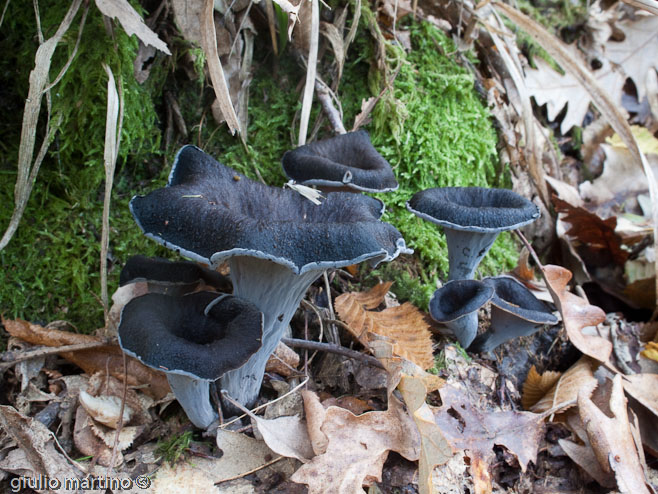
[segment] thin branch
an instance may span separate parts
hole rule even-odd
[[[317,350],[329,353],[337,354],[343,356],[363,362],[368,365],[379,368],[385,369],[384,365],[374,357],[354,350],[349,349],[339,345],[328,343],[317,342],[288,338],[282,338],[282,342],[291,347],[295,348],[300,348],[312,350]]]
[[[0,363],[0,371],[3,371],[23,361],[50,355],[68,352],[73,352],[95,348],[107,345],[108,343],[104,341],[99,341],[95,342],[92,342],[68,345],[57,347],[47,347],[29,351],[23,352],[18,356],[7,362]],[[11,356],[16,352],[7,352],[4,357]]]

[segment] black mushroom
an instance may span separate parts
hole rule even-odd
[[[346,191],[350,189],[365,192],[384,192],[396,190],[398,186],[390,164],[372,145],[368,133],[361,131],[351,132],[327,139],[310,143],[285,153],[282,159],[283,169],[287,177],[304,185],[314,185],[323,188],[339,188]]]
[[[173,295],[181,295],[209,287],[224,292],[231,290],[231,284],[229,279],[218,272],[201,266],[193,262],[187,261],[172,261],[157,257],[151,258],[140,255],[135,255],[128,259],[120,274],[119,283],[121,287],[131,283],[144,282],[148,283],[148,291]]]
[[[220,380],[221,387],[240,403],[249,406],[257,399],[268,357],[273,352],[310,284],[327,268],[338,268],[366,261],[374,265],[394,259],[401,253],[410,253],[400,233],[392,226],[379,220],[383,210],[381,201],[360,194],[332,193],[318,206],[294,191],[267,186],[252,180],[220,163],[194,146],[185,146],[177,155],[167,186],[156,190],[143,197],[137,196],[132,199],[130,206],[135,219],[146,235],[192,259],[215,267],[227,261],[235,295],[251,301],[264,313],[265,321],[262,348],[243,366],[227,373]]]
[[[470,346],[477,334],[478,326],[478,310],[494,297],[494,288],[478,280],[454,280],[448,282],[436,291],[430,301],[429,308],[431,317],[438,322],[443,324],[452,331],[457,338],[461,346],[465,349]]]
[[[191,422],[197,427],[206,428],[218,417],[210,401],[209,386],[228,371],[241,367],[262,345],[263,315],[251,302],[229,295],[202,291],[179,297],[156,293],[150,293],[133,299],[123,308],[118,329],[119,343],[124,352],[138,359],[146,365],[165,372],[171,388]]]
[[[417,193],[407,202],[407,208],[419,217],[442,226],[446,236],[449,259],[449,280],[464,279],[472,279],[477,267],[492,245],[500,232],[519,228],[536,220],[540,215],[539,208],[530,201],[510,190],[474,187],[445,187],[424,190]]]
[[[559,321],[545,303],[537,299],[532,292],[512,277],[506,276],[484,278],[483,283],[493,288],[494,296],[491,300],[491,326],[487,331],[479,335],[473,342],[470,349],[475,352],[489,352],[501,344],[514,338],[531,335],[546,325],[555,325]]]

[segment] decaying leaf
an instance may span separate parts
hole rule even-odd
[[[296,369],[299,364],[300,360],[299,354],[281,342],[279,342],[273,353],[268,359],[265,371],[268,372],[273,372],[285,377],[298,373]]]
[[[435,419],[442,432],[453,448],[466,450],[470,460],[470,469],[476,493],[491,492],[491,480],[488,468],[496,457],[493,451],[494,444],[504,446],[517,457],[522,470],[525,471],[529,462],[535,460],[544,429],[543,417],[534,413],[510,411],[500,412],[485,412],[476,408],[462,392],[451,386],[444,386],[440,391],[443,406],[435,411]]]
[[[335,308],[341,319],[346,322],[356,338],[367,347],[370,333],[389,338],[394,341],[393,352],[401,357],[413,362],[423,369],[431,368],[434,364],[431,336],[426,316],[410,303],[405,303],[399,306],[387,308],[380,312],[374,312],[366,309],[377,307],[382,301],[390,285],[380,284],[368,292],[362,293],[345,293],[337,297],[335,301]]]
[[[622,249],[622,240],[616,233],[617,220],[614,216],[604,219],[582,207],[574,206],[553,195],[553,202],[558,213],[564,214],[562,220],[572,225],[566,234],[578,240],[581,248],[579,251],[588,264],[598,266],[603,266],[613,263],[622,266],[628,257],[628,252]]]
[[[588,390],[583,390],[578,397],[578,404],[580,416],[599,464],[604,472],[614,472],[618,487],[622,493],[635,494],[649,493],[653,490],[648,488],[644,473],[629,421],[626,404],[623,392],[621,375],[617,374],[614,378],[610,395],[609,407],[612,414],[612,418],[600,410],[590,399]]]
[[[299,416],[283,416],[272,419],[266,419],[253,415],[252,418],[256,423],[259,431],[268,447],[278,454],[286,457],[295,458],[303,462],[307,461],[314,456],[306,425]]]
[[[400,402],[393,395],[389,399],[389,408],[385,411],[375,411],[356,416],[344,409],[332,406],[325,410],[314,393],[306,392],[304,396],[307,413],[313,409],[320,415],[314,419],[307,417],[308,422],[314,421],[314,425],[309,427],[309,435],[313,442],[316,435],[324,435],[327,439],[326,450],[301,467],[291,478],[294,482],[307,484],[309,494],[333,493],[338,494],[353,494],[359,491],[364,484],[369,484],[375,480],[380,480],[382,467],[391,450],[412,461],[419,459],[420,440],[415,425]],[[312,405],[306,405],[306,400],[317,401]],[[314,443],[314,450],[319,447]]]
[[[118,19],[121,25],[128,35],[135,35],[146,45],[150,45],[167,54],[171,55],[166,43],[161,40],[143,21],[139,15],[127,0],[96,0],[96,4],[99,9],[105,16]]]
[[[62,483],[67,478],[77,478],[81,473],[70,465],[62,454],[56,450],[54,435],[38,420],[24,416],[9,406],[0,406],[0,428],[12,437],[24,453],[31,468],[30,475],[35,476],[39,475],[59,479]],[[78,492],[70,489],[63,489],[57,492]]]
[[[453,455],[453,450],[434,420],[434,416],[429,406],[425,401],[428,390],[422,378],[414,377],[407,375],[402,375],[398,387],[420,433],[420,453],[418,475],[419,494],[433,494],[435,491],[432,480],[432,472],[435,466],[445,464]]]
[[[585,335],[582,331],[585,327],[595,326],[605,320],[605,313],[599,308],[590,304],[584,299],[568,291],[567,286],[572,276],[570,270],[554,265],[544,265],[543,271],[547,286],[553,297],[554,301],[562,316],[563,323],[570,341],[583,353],[603,362],[607,362],[612,350],[611,342],[595,335]]]
[[[82,390],[79,395],[80,404],[94,420],[111,428],[116,429],[119,423],[119,418],[121,414],[121,399],[115,396],[103,396],[95,397]],[[131,407],[124,405],[122,424],[128,423],[134,412]]]
[[[523,386],[523,392],[521,402],[524,409],[529,410],[556,384],[562,373],[553,371],[547,371],[540,375],[533,364],[529,371]],[[535,412],[540,412],[545,410],[531,410]]]
[[[576,363],[563,374],[553,373],[553,375],[557,374],[557,378],[552,386],[543,394],[539,398],[534,404],[529,407],[532,412],[541,413],[551,409],[558,405],[572,401],[577,399],[579,391],[583,389],[588,389],[591,391],[596,387],[597,381],[594,375],[595,362],[591,359],[587,357],[581,357]]]
[[[93,336],[77,334],[72,332],[50,329],[18,319],[14,320],[9,320],[2,318],[2,322],[5,328],[11,335],[33,344],[42,345],[52,347],[88,343],[97,343],[101,340]],[[60,355],[67,360],[77,365],[84,370],[87,374],[92,375],[99,371],[106,372],[120,380],[123,380],[123,352],[117,344],[108,344],[92,348],[71,352],[62,352]],[[144,365],[133,357],[126,357],[127,375],[128,386],[134,386],[147,385],[141,391],[157,400],[161,399],[169,393],[170,389],[165,374]]]
[[[76,448],[85,455],[92,456],[101,466],[109,466],[112,460],[112,446],[108,446],[103,439],[97,436],[92,429],[96,425],[93,420],[81,405],[76,411],[73,437]],[[117,447],[117,452],[115,458],[115,467],[123,463],[123,455]],[[125,447],[129,447],[130,443],[128,443]]]

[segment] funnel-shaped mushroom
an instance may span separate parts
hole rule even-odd
[[[367,192],[384,192],[396,190],[398,185],[390,165],[386,159],[382,157],[372,145],[367,131],[361,131],[351,132],[327,139],[310,143],[285,153],[282,159],[282,166],[287,177],[305,185],[313,185],[324,187],[351,189]]]
[[[407,208],[419,217],[443,226],[447,241],[449,260],[449,280],[462,279],[472,279],[477,266],[491,247],[500,232],[519,228],[536,220],[540,215],[539,209],[535,204],[510,190],[473,187],[446,187],[429,189],[417,192],[407,203]]]
[[[544,325],[554,325],[559,321],[544,303],[536,298],[527,288],[513,278],[505,276],[484,279],[483,283],[493,288],[495,293],[491,301],[492,305],[491,312],[491,325],[490,329],[478,336],[473,342],[470,349],[476,352],[489,352],[501,344],[513,338],[530,335],[537,331]]]
[[[267,359],[274,350],[308,287],[324,270],[369,261],[373,264],[394,259],[401,253],[409,252],[401,235],[393,226],[379,221],[383,203],[370,197],[347,193],[332,193],[318,206],[291,190],[269,187],[253,181],[216,161],[196,147],[186,146],[178,153],[167,187],[156,190],[144,197],[133,197],[130,210],[146,235],[195,260],[215,266],[228,260],[235,294],[254,303],[265,315],[263,346],[244,366],[223,376],[220,384],[233,398],[248,406],[257,398]]]
[[[469,347],[477,334],[478,326],[478,309],[494,297],[494,291],[493,287],[476,280],[456,280],[447,282],[443,287],[436,290],[430,302],[429,307],[431,317],[451,329],[464,349]]]
[[[151,293],[131,300],[123,309],[118,330],[119,344],[126,353],[140,360],[146,365],[165,372],[173,392],[192,423],[201,428],[207,428],[217,417],[209,399],[209,384],[230,370],[240,367],[261,347],[263,315],[253,304],[232,295],[219,295],[214,292],[197,292],[180,297]]]
[[[184,261],[172,261],[159,257],[151,258],[140,255],[130,257],[121,271],[119,282],[120,286],[137,282],[148,282],[149,291],[171,295],[183,295],[202,288],[206,285],[221,291],[229,291],[231,287],[230,280],[216,271],[201,267],[194,262]]]

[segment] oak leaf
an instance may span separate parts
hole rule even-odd
[[[362,485],[381,479],[382,468],[390,450],[394,451],[411,461],[419,459],[420,440],[414,423],[402,404],[394,396],[390,396],[388,411],[372,411],[357,416],[342,408],[331,406],[325,410],[314,393],[304,391],[305,408],[309,425],[309,432],[314,450],[318,452],[323,451],[297,470],[291,478],[294,482],[307,484],[309,494],[321,494],[329,492],[337,494],[353,494],[362,490]]]
[[[532,405],[529,408],[532,412],[541,413],[546,411],[563,403],[569,402],[577,399],[580,389],[586,389],[593,390],[596,386],[597,382],[593,370],[595,363],[593,360],[587,357],[581,357],[578,361],[563,374],[556,373],[557,377],[552,386]],[[562,411],[566,410],[569,407],[564,407]]]
[[[544,265],[543,271],[547,286],[553,297],[554,301],[562,316],[563,323],[568,336],[573,345],[584,354],[603,362],[607,361],[612,351],[612,345],[610,341],[595,335],[585,335],[582,331],[585,327],[595,326],[605,320],[605,312],[598,307],[591,305],[583,298],[569,292],[567,286],[572,276],[570,271],[562,267],[554,265]]]
[[[445,437],[454,448],[466,450],[470,460],[470,469],[476,493],[491,492],[491,481],[489,467],[495,459],[494,446],[499,445],[506,448],[517,457],[522,470],[525,471],[529,462],[535,460],[544,430],[543,416],[528,412],[505,411],[501,412],[488,412],[477,409],[460,390],[451,386],[444,386],[440,391],[443,406],[435,411],[435,419]]]
[[[369,333],[389,338],[394,341],[393,352],[397,355],[413,362],[425,370],[434,366],[431,336],[426,316],[414,306],[408,302],[398,306],[387,308],[380,312],[368,310],[377,307],[383,300],[391,283],[378,285],[367,292],[345,293],[337,297],[335,301],[335,308],[340,318],[348,325],[351,332],[364,346],[368,347]]]

